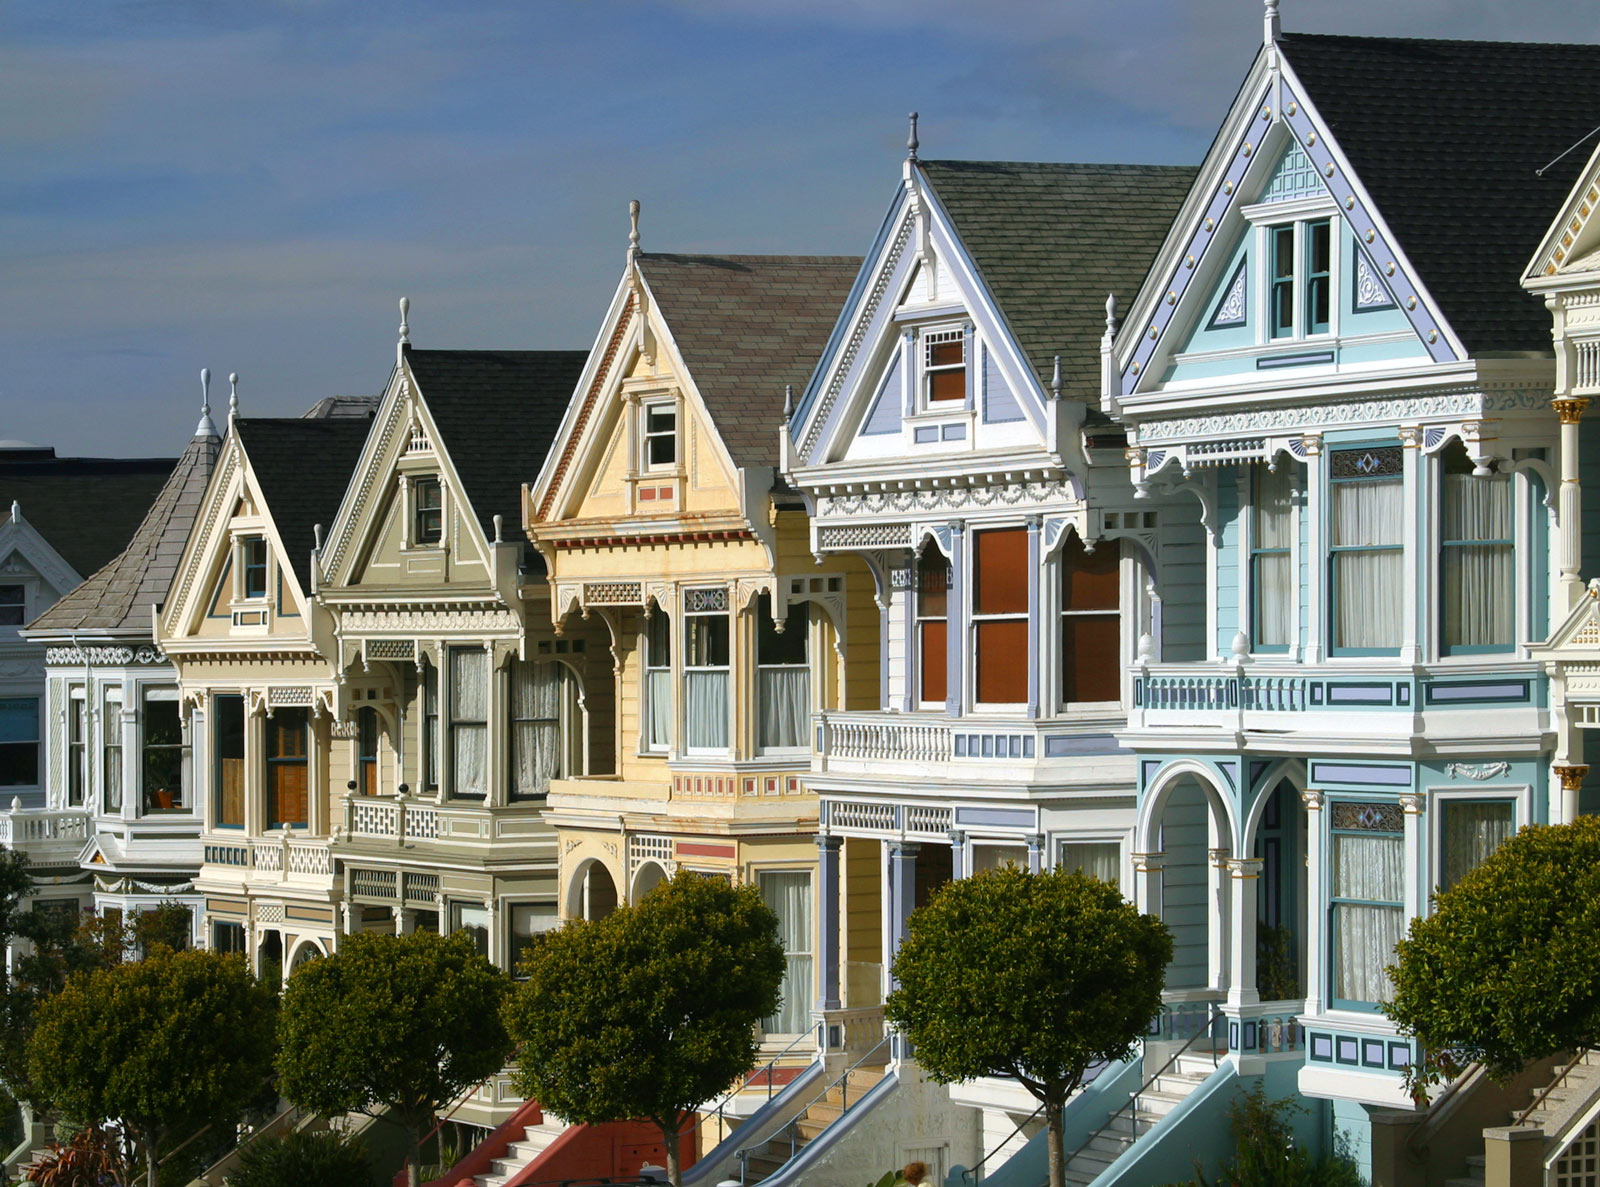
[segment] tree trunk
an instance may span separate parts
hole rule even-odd
[[[410,1149],[410,1157],[407,1164],[407,1187],[420,1187],[420,1166],[422,1135],[421,1129],[414,1119],[408,1115],[405,1122]]]
[[[158,1187],[157,1170],[157,1153],[154,1141],[148,1141],[145,1146],[146,1176],[146,1187]]]
[[[1064,1149],[1063,1116],[1063,1106],[1061,1102],[1047,1101],[1044,1106],[1048,1131],[1049,1181],[1050,1187],[1065,1187],[1065,1169],[1066,1153]]]
[[[682,1171],[680,1163],[680,1135],[679,1128],[681,1117],[669,1124],[657,1123],[663,1135],[668,1179],[672,1187],[682,1187]]]

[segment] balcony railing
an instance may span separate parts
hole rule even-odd
[[[1060,773],[1065,767],[1053,761],[1086,754],[1109,755],[1118,748],[1110,736],[1126,724],[1121,712],[1112,711],[1037,720],[975,716],[956,718],[941,715],[883,712],[822,712],[813,718],[815,740],[812,773],[922,775],[947,770],[947,777],[1006,780],[1030,778],[1042,765],[1051,764]]]
[[[345,802],[345,834],[351,838],[391,840],[400,845],[416,840],[433,840],[440,836],[438,805],[395,799],[351,796]]]
[[[89,815],[83,808],[55,809],[28,809],[14,806],[8,811],[0,814],[0,844],[15,848],[30,846],[54,845],[64,848],[79,848],[87,841],[89,830]]]

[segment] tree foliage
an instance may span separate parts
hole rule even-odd
[[[1165,969],[1172,956],[1172,936],[1160,919],[1142,914],[1122,897],[1117,887],[1073,870],[1034,874],[1008,866],[944,885],[925,907],[913,912],[892,969],[899,986],[886,1000],[886,1016],[912,1041],[920,1067],[936,1082],[949,1083],[985,1076],[1012,1077],[1043,1103],[1050,1134],[1051,1187],[1062,1185],[1061,1107],[1093,1063],[1127,1058],[1160,1008]]]
[[[318,1133],[294,1131],[284,1135],[260,1139],[240,1147],[239,1166],[227,1176],[229,1187],[350,1187],[368,1182],[372,1174],[367,1152],[360,1140],[348,1140],[331,1130]]]
[[[158,946],[146,960],[74,974],[58,994],[39,1003],[35,1029],[26,1046],[33,1081],[66,1116],[81,1122],[116,1121],[147,1165],[152,1183],[159,1152],[207,1124],[228,1125],[241,1114],[271,1070],[276,998],[250,974],[242,958],[203,951],[176,952]]]
[[[294,1104],[325,1115],[393,1110],[411,1138],[413,1183],[420,1163],[419,1146],[438,1109],[503,1066],[512,1048],[500,1016],[510,980],[478,952],[469,935],[418,932],[403,936],[366,932],[345,939],[334,955],[305,964],[292,975],[283,996],[278,1063],[280,1091]]]
[[[575,920],[536,939],[522,967],[527,976],[506,1009],[508,1028],[520,1047],[516,1081],[520,1091],[568,1122],[596,1123],[641,1118],[654,1122],[664,1134],[670,1180],[679,1183],[678,1136],[688,1116],[755,1064],[757,1022],[777,1009],[785,963],[776,917],[753,885],[737,886],[683,871],[631,907],[622,907],[598,922]]]
[[[1404,1033],[1417,1037],[1425,1055],[1407,1075],[1416,1092],[1447,1078],[1464,1063],[1481,1062],[1493,1077],[1507,1079],[1535,1059],[1600,1043],[1600,964],[1594,949],[1600,930],[1600,817],[1585,816],[1565,825],[1527,827],[1501,845],[1487,860],[1434,900],[1433,914],[1413,922],[1408,936],[1397,945],[1393,1001],[1384,1008]]]

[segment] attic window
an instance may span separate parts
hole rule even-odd
[[[0,626],[22,626],[25,620],[25,589],[21,584],[15,585],[0,585]]]
[[[964,401],[966,397],[966,373],[965,334],[960,328],[929,333],[924,336],[924,368],[926,397],[929,402]]]
[[[415,543],[422,546],[439,544],[442,540],[443,519],[442,510],[442,489],[438,477],[422,477],[414,480],[415,534]]]
[[[257,536],[245,537],[241,542],[242,595],[245,599],[265,598],[267,593],[267,551],[265,538]]]
[[[646,405],[642,408],[643,418],[644,468],[648,470],[670,468],[676,465],[677,459],[676,439],[677,435],[675,404],[664,402]]]

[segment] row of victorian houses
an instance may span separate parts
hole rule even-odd
[[[1107,1069],[1069,1114],[1073,1181],[1112,1185],[1179,1179],[1223,1140],[1225,1104],[1254,1082],[1303,1099],[1307,1140],[1347,1149],[1374,1175],[1401,1128],[1447,1123],[1414,1107],[1401,1079],[1417,1051],[1381,1014],[1391,950],[1412,917],[1522,825],[1563,821],[1595,806],[1583,731],[1600,724],[1599,463],[1586,403],[1600,380],[1600,157],[1585,159],[1600,97],[1600,48],[1286,35],[1269,0],[1263,41],[1199,167],[930,161],[911,149],[864,257],[669,255],[641,250],[637,205],[624,268],[589,351],[475,351],[414,348],[406,325],[380,398],[324,401],[303,418],[203,420],[124,551],[83,582],[16,505],[0,532],[2,841],[30,852],[44,901],[100,912],[188,902],[196,940],[285,973],[362,930],[467,930],[508,971],[533,934],[634,901],[680,868],[755,884],[778,913],[789,960],[782,1008],[763,1025],[771,1067],[727,1142],[705,1138],[700,1175],[822,1184],[914,1158],[1011,1184],[1043,1181],[1035,1102],[1009,1080],[934,1087],[883,1029],[882,1004],[908,914],[942,883],[1003,864],[1092,872],[1171,925],[1177,949],[1142,1061]],[[805,1125],[821,1093],[860,1063],[875,1086],[838,1121]],[[490,1128],[521,1106],[503,1076],[478,1089],[457,1117]],[[1551,1167],[1593,1136],[1599,1102],[1548,1140]]]

